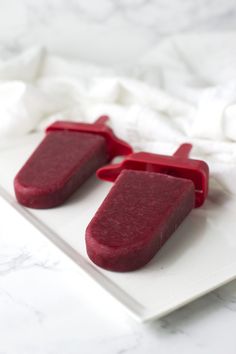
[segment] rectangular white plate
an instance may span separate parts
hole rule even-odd
[[[19,139],[0,150],[0,190],[3,197],[8,201],[62,250],[78,264],[81,269],[85,272],[106,290],[138,319],[144,321],[160,317],[189,302],[236,277],[236,240],[235,233],[236,223],[235,219],[236,203],[235,197],[228,195],[216,184],[212,181],[208,200],[202,208],[194,210],[150,263],[140,270],[128,273],[114,273],[103,270],[95,266],[87,257],[84,240],[85,228],[111,187],[110,183],[100,182],[93,177],[83,185],[77,193],[62,206],[54,209],[46,210],[34,210],[23,208],[15,202],[13,186],[13,179],[16,173],[43,137],[42,133],[37,133],[20,140]]]

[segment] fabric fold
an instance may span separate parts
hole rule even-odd
[[[235,175],[236,143],[236,32],[215,34],[190,34],[174,36],[165,40],[149,52],[144,54],[133,66],[119,69],[101,67],[78,60],[71,60],[50,55],[42,48],[37,47],[31,48],[19,55],[8,60],[0,60],[0,136],[1,140],[11,136],[18,137],[36,130],[40,130],[53,121],[58,120],[91,121],[101,114],[108,114],[111,118],[109,123],[120,137],[126,139],[138,150],[147,150],[166,153],[183,141],[194,143],[194,154],[207,160],[214,174],[220,175],[218,163],[222,165],[222,178],[230,189],[230,179],[223,175]]]

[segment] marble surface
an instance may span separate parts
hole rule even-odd
[[[93,292],[75,265],[43,236],[27,233],[26,226],[17,224],[9,211],[0,201],[0,212],[3,217],[0,227],[0,354],[84,354],[97,353],[101,354],[148,353],[194,353],[234,354],[236,350],[235,328],[236,324],[236,280],[226,285],[160,320],[147,324],[138,324],[128,317],[109,300],[102,307],[100,299],[102,295],[99,291]],[[163,36],[182,31],[227,30],[236,29],[236,0],[208,0],[204,1],[186,0],[111,0],[100,0],[97,6],[93,0],[43,0],[39,1],[23,0],[2,0],[0,4],[0,57],[6,58],[35,43],[43,44],[56,53],[104,64],[121,65],[134,62],[140,54],[154,46]]]
[[[93,288],[88,280],[80,272],[78,267],[34,228],[0,197],[0,213],[5,217],[1,220],[0,229],[0,331],[1,335],[0,348],[0,354],[54,354],[62,353],[73,354],[77,353],[88,354],[96,352],[101,354],[146,353],[169,353],[194,353],[234,354],[236,349],[235,331],[236,321],[236,281],[230,283],[161,319],[150,323],[142,324],[136,322],[128,316],[110,297],[106,297],[97,287]]]
[[[99,5],[93,0],[43,0],[39,1],[25,0],[0,0],[0,56],[7,56],[35,43],[45,45],[52,51],[61,55],[78,57],[82,59],[104,64],[113,64],[117,65],[131,63],[160,40],[164,36],[178,32],[214,30],[228,30],[236,28],[236,5],[235,0],[206,0],[202,1],[188,0],[100,0]]]

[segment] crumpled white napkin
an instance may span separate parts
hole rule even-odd
[[[132,67],[117,71],[112,68],[100,67],[79,61],[66,60],[48,54],[41,48],[35,47],[8,61],[0,61],[0,138],[16,137],[47,126],[50,122],[60,119],[66,120],[93,121],[101,114],[108,114],[111,118],[110,124],[120,137],[128,140],[137,149],[168,153],[172,153],[180,142],[189,141],[194,143],[194,156],[204,158],[209,163],[214,176],[219,176],[220,183],[229,190],[236,193],[236,187],[232,186],[232,176],[236,175],[235,163],[236,157],[236,32],[220,34],[200,34],[178,35],[166,40],[144,56]]]

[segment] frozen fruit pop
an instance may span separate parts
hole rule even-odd
[[[135,270],[147,264],[168,239],[192,209],[201,205],[207,196],[208,184],[208,165],[203,161],[188,159],[187,155],[191,148],[191,144],[183,144],[172,157],[146,153],[138,153],[130,155],[122,163],[102,168],[97,173],[100,178],[111,181],[117,180],[88,226],[86,232],[86,245],[88,256],[96,265],[109,270],[122,272]]]
[[[123,141],[117,138],[109,127],[104,124],[108,118],[107,116],[101,116],[95,123],[91,124],[62,121],[55,122],[47,128],[45,137],[16,176],[14,180],[14,185],[16,197],[19,203],[25,206],[33,208],[51,208],[61,204],[74,192],[79,188],[82,183],[100,167],[109,162],[114,156],[128,154],[132,152],[131,147]]]

